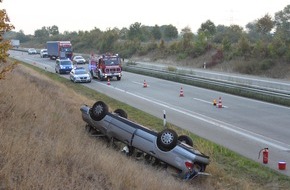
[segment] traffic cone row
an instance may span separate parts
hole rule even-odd
[[[218,104],[215,98],[213,101],[213,105],[217,107],[218,108],[223,108],[221,97],[219,97]],[[184,97],[184,92],[182,86],[180,89],[180,94],[179,95],[180,97]],[[143,87],[144,88],[148,87],[146,80],[144,80]],[[109,77],[108,79],[108,86],[109,84]]]

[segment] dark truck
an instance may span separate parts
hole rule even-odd
[[[85,105],[81,106],[82,119],[87,123],[87,127],[94,129],[111,141],[111,142],[115,140],[120,141],[125,144],[125,149],[130,156],[133,151],[139,151],[143,153],[148,157],[151,157],[156,159],[168,166],[174,167],[177,171],[178,176],[183,179],[188,180],[193,178],[199,174],[204,174],[206,167],[210,162],[209,157],[205,155],[193,148],[192,141],[188,136],[184,135],[178,136],[174,130],[167,128],[160,132],[156,132],[150,129],[129,120],[125,111],[121,109],[117,109],[112,113],[108,111],[108,107],[103,101],[98,101],[91,107]]]
[[[46,43],[47,53],[49,58],[54,60],[59,59],[65,59],[67,58],[72,59],[73,53],[72,49],[72,45],[70,41],[49,41]]]

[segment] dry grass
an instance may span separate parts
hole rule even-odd
[[[169,190],[174,189],[213,189],[218,190],[229,189],[241,189],[250,190],[284,188],[278,181],[269,182],[266,186],[262,187],[260,181],[256,183],[253,177],[240,175],[227,169],[227,166],[221,165],[213,158],[212,162],[206,170],[213,176],[195,178],[190,182],[184,182],[170,175],[164,170],[155,168],[142,162],[125,156],[109,147],[102,141],[89,136],[84,130],[85,124],[82,120],[79,108],[83,103],[91,105],[96,101],[78,94],[66,86],[56,82],[22,65],[18,65],[16,69],[4,80],[0,80],[0,190],[9,189],[110,189],[118,190],[142,189],[164,189]],[[198,149],[211,155],[217,155],[213,147],[202,142],[194,142],[198,145]]]
[[[89,137],[84,128],[85,123],[82,121],[79,109],[82,103],[92,104],[93,101],[81,96],[64,86],[54,83],[50,80],[33,72],[33,71],[20,65],[5,79],[0,81],[0,162],[0,189],[188,189],[191,187],[189,183],[182,182],[162,171],[156,173],[156,169],[129,159],[120,153],[109,148],[101,141]]]

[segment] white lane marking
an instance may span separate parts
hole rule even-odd
[[[126,93],[133,96],[147,101],[166,108],[180,113],[188,116],[202,121],[227,130],[235,133],[245,137],[268,145],[274,147],[283,151],[289,151],[290,149],[290,145],[284,143],[268,137],[258,134],[252,132],[233,125],[226,123],[222,121],[207,117],[207,116],[191,111],[177,107],[175,109],[173,106],[166,103],[155,100],[150,99],[137,94],[132,93],[119,88],[114,87],[114,90],[115,89],[121,92]],[[109,86],[107,87],[111,87],[113,86]]]
[[[202,102],[207,103],[212,105],[213,103],[214,102],[207,101],[202,99],[194,98],[192,99]],[[222,105],[223,108],[229,108],[226,106]],[[218,103],[218,102],[217,101],[217,103]]]

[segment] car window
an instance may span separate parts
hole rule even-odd
[[[85,74],[88,73],[84,70],[75,70],[75,74]]]
[[[105,65],[118,65],[119,63],[119,59],[117,58],[111,58],[109,59],[104,59]]]
[[[59,64],[64,65],[72,65],[71,61],[61,61],[61,63]]]

